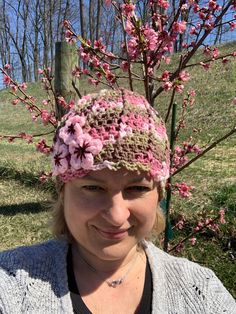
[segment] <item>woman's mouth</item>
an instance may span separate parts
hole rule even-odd
[[[114,230],[108,229],[101,229],[97,227],[95,227],[96,231],[103,237],[107,239],[121,239],[128,235],[128,230],[130,229],[118,229]]]

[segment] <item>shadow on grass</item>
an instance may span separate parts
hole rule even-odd
[[[47,208],[41,204],[36,202],[28,202],[30,203],[25,203],[8,205],[4,205],[0,206],[0,215],[11,216],[13,216],[20,213],[25,214],[33,213],[33,214],[45,211],[47,211]]]
[[[20,171],[15,169],[13,165],[1,165],[0,168],[0,179],[9,180],[13,180],[18,181],[18,182],[26,187],[37,189],[44,191],[49,191],[53,193],[54,194],[56,193],[55,186],[54,182],[50,179],[44,182],[41,182],[39,178],[40,177],[39,173],[38,175],[31,172],[25,171]]]

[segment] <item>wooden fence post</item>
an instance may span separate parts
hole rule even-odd
[[[55,68],[54,85],[56,96],[63,96],[67,103],[73,100],[79,99],[74,86],[78,85],[78,80],[76,83],[72,75],[72,71],[78,63],[78,59],[77,48],[75,44],[70,44],[66,42],[56,42],[55,47]],[[57,103],[56,106],[56,111],[57,119],[61,121],[61,118],[66,112],[64,108]]]

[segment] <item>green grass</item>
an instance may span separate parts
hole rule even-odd
[[[172,244],[176,243],[194,227],[196,217],[207,214],[216,215],[220,208],[225,208],[227,224],[221,226],[220,232],[216,234],[209,231],[205,231],[197,236],[198,242],[194,247],[187,243],[187,249],[180,254],[205,266],[212,268],[235,297],[236,293],[232,278],[236,278],[235,261],[236,249],[235,245],[236,237],[236,173],[235,169],[236,151],[236,136],[234,135],[223,143],[176,176],[173,181],[185,181],[195,187],[192,196],[186,200],[176,197],[172,197],[172,213],[171,218],[173,225],[180,215],[185,215],[188,221],[188,229],[176,233]],[[19,245],[35,243],[51,237],[48,221],[50,217],[50,212],[47,208],[54,188],[52,182],[43,185],[38,181],[39,173],[50,169],[50,162],[48,157],[36,152],[35,145],[38,139],[35,139],[32,145],[20,140],[10,143],[4,140],[0,141],[0,236],[1,240],[0,249],[5,249]],[[200,67],[189,70],[192,74],[191,81],[185,86],[185,92],[194,86],[197,92],[196,102],[188,111],[186,117],[186,127],[180,134],[178,141],[180,143],[193,134],[193,128],[200,131],[195,133],[193,142],[203,146],[211,143],[225,133],[235,125],[236,112],[231,100],[235,97],[236,75],[236,61],[233,61],[224,66],[220,62],[215,63],[211,71],[207,72]],[[46,129],[40,122],[32,123],[30,113],[22,109],[20,104],[14,107],[10,104],[12,97],[5,90],[0,92],[0,134],[12,135],[24,131],[35,134],[43,133],[52,129],[49,125]],[[162,93],[156,101],[156,107],[163,117],[170,100],[170,93]],[[45,94],[39,84],[29,84],[29,93],[34,95],[39,101],[45,98]],[[93,87],[88,85],[86,81],[82,79],[80,86],[83,94],[93,91]],[[177,95],[178,117],[181,109],[181,104],[185,93]],[[136,82],[135,89],[142,93],[142,86]],[[226,45],[223,49],[226,53],[231,47]],[[169,67],[173,67],[174,60]],[[127,82],[122,84],[127,87]],[[50,141],[50,135],[46,138]]]

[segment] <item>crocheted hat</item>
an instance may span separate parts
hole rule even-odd
[[[106,168],[113,170],[117,170],[123,167],[132,171],[146,171],[156,181],[161,181],[167,179],[169,175],[169,147],[168,140],[164,123],[157,112],[153,109],[144,97],[136,93],[123,89],[117,90],[102,90],[98,93],[94,94],[90,94],[81,98],[78,102],[63,118],[58,127],[55,135],[52,153],[53,167],[52,176],[58,176],[64,183],[78,177],[82,177],[92,170],[98,170]]]

